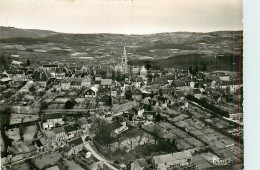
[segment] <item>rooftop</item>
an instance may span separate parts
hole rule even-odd
[[[191,151],[181,151],[183,152],[178,152],[170,154],[163,155],[157,156],[153,156],[153,161],[154,159],[155,164],[166,163],[171,161],[175,161],[184,159],[188,159],[192,158],[192,156],[190,152]]]

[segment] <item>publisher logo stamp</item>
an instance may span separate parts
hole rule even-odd
[[[213,160],[213,164],[218,165],[226,165],[230,163],[231,162],[231,158],[222,158],[214,157]]]

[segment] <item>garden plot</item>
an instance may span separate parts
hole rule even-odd
[[[30,170],[30,168],[28,164],[26,163],[22,163],[24,164],[16,164],[12,165],[11,170]]]
[[[185,119],[189,117],[189,116],[182,114],[172,119],[172,122],[178,122]]]
[[[171,129],[175,128],[175,126],[167,122],[165,122],[161,121],[160,123],[159,121],[159,126],[164,127],[162,128],[169,130],[167,129]]]
[[[35,166],[36,166],[40,169],[44,169],[44,167],[51,165],[56,165],[57,163],[61,157],[61,153],[51,153],[53,154],[44,155],[39,158],[38,158],[34,160]]]
[[[191,137],[189,138],[185,138],[185,142],[186,141],[191,144],[197,147],[201,147],[205,145],[200,141],[195,138]]]
[[[32,125],[27,127],[24,129],[24,131],[23,135],[24,141],[33,141],[34,139],[35,134],[38,132],[38,127],[36,125]]]
[[[19,128],[12,128],[14,129],[10,129],[7,131],[6,132],[7,137],[14,140],[15,141],[19,141],[21,138]]]
[[[28,122],[35,121],[39,119],[39,116],[38,115],[34,115],[18,114],[11,114],[10,120],[10,124],[15,124]]]

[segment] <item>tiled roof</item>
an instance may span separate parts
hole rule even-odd
[[[120,122],[116,121],[107,125],[107,128],[112,131],[119,128],[123,126]]]
[[[81,137],[78,138],[68,142],[68,144],[70,147],[74,147],[79,145],[84,143],[83,142],[83,141]]]
[[[191,153],[189,152],[191,151],[183,151],[181,152],[180,152],[169,154],[157,156],[154,156],[153,159],[155,163],[155,164],[168,163],[166,162],[176,161],[184,159],[191,159],[192,157]]]
[[[38,147],[42,147],[43,145],[41,141],[40,140],[36,140],[35,142],[37,146]]]
[[[193,89],[193,93],[196,94],[201,94],[201,91],[198,89]]]
[[[62,127],[56,127],[58,128],[54,128],[53,130],[55,134],[57,134],[65,132],[64,128]]]
[[[134,161],[139,164],[140,168],[143,168],[148,166],[148,165],[145,159],[144,158],[140,158],[142,159],[138,159]]]
[[[81,86],[82,84],[82,82],[74,81],[72,81],[70,85],[73,86]]]
[[[101,85],[112,85],[112,79],[101,79]]]
[[[78,120],[79,125],[89,124],[87,123],[89,122],[85,119],[83,118]]]
[[[72,124],[74,125],[70,125],[64,126],[65,133],[66,131],[67,133],[70,132],[75,131],[79,129],[79,125],[77,124]]]

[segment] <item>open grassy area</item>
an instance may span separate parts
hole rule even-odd
[[[115,152],[108,155],[107,155],[110,160],[113,160],[121,162],[127,164],[132,163],[130,162],[136,159],[152,157],[154,155],[165,154],[170,152],[170,149],[167,153],[167,151],[162,151],[162,148],[160,144],[150,144],[148,145],[144,145],[136,147],[136,148],[128,153],[127,153],[123,150],[118,150]]]
[[[42,169],[47,166],[52,165],[58,164],[57,163],[61,157],[61,153],[51,153],[53,154],[44,155],[39,158],[38,158],[34,160],[34,164],[40,169]]]
[[[65,164],[68,166],[68,170],[84,170],[81,166],[77,164],[73,161],[67,160]]]

